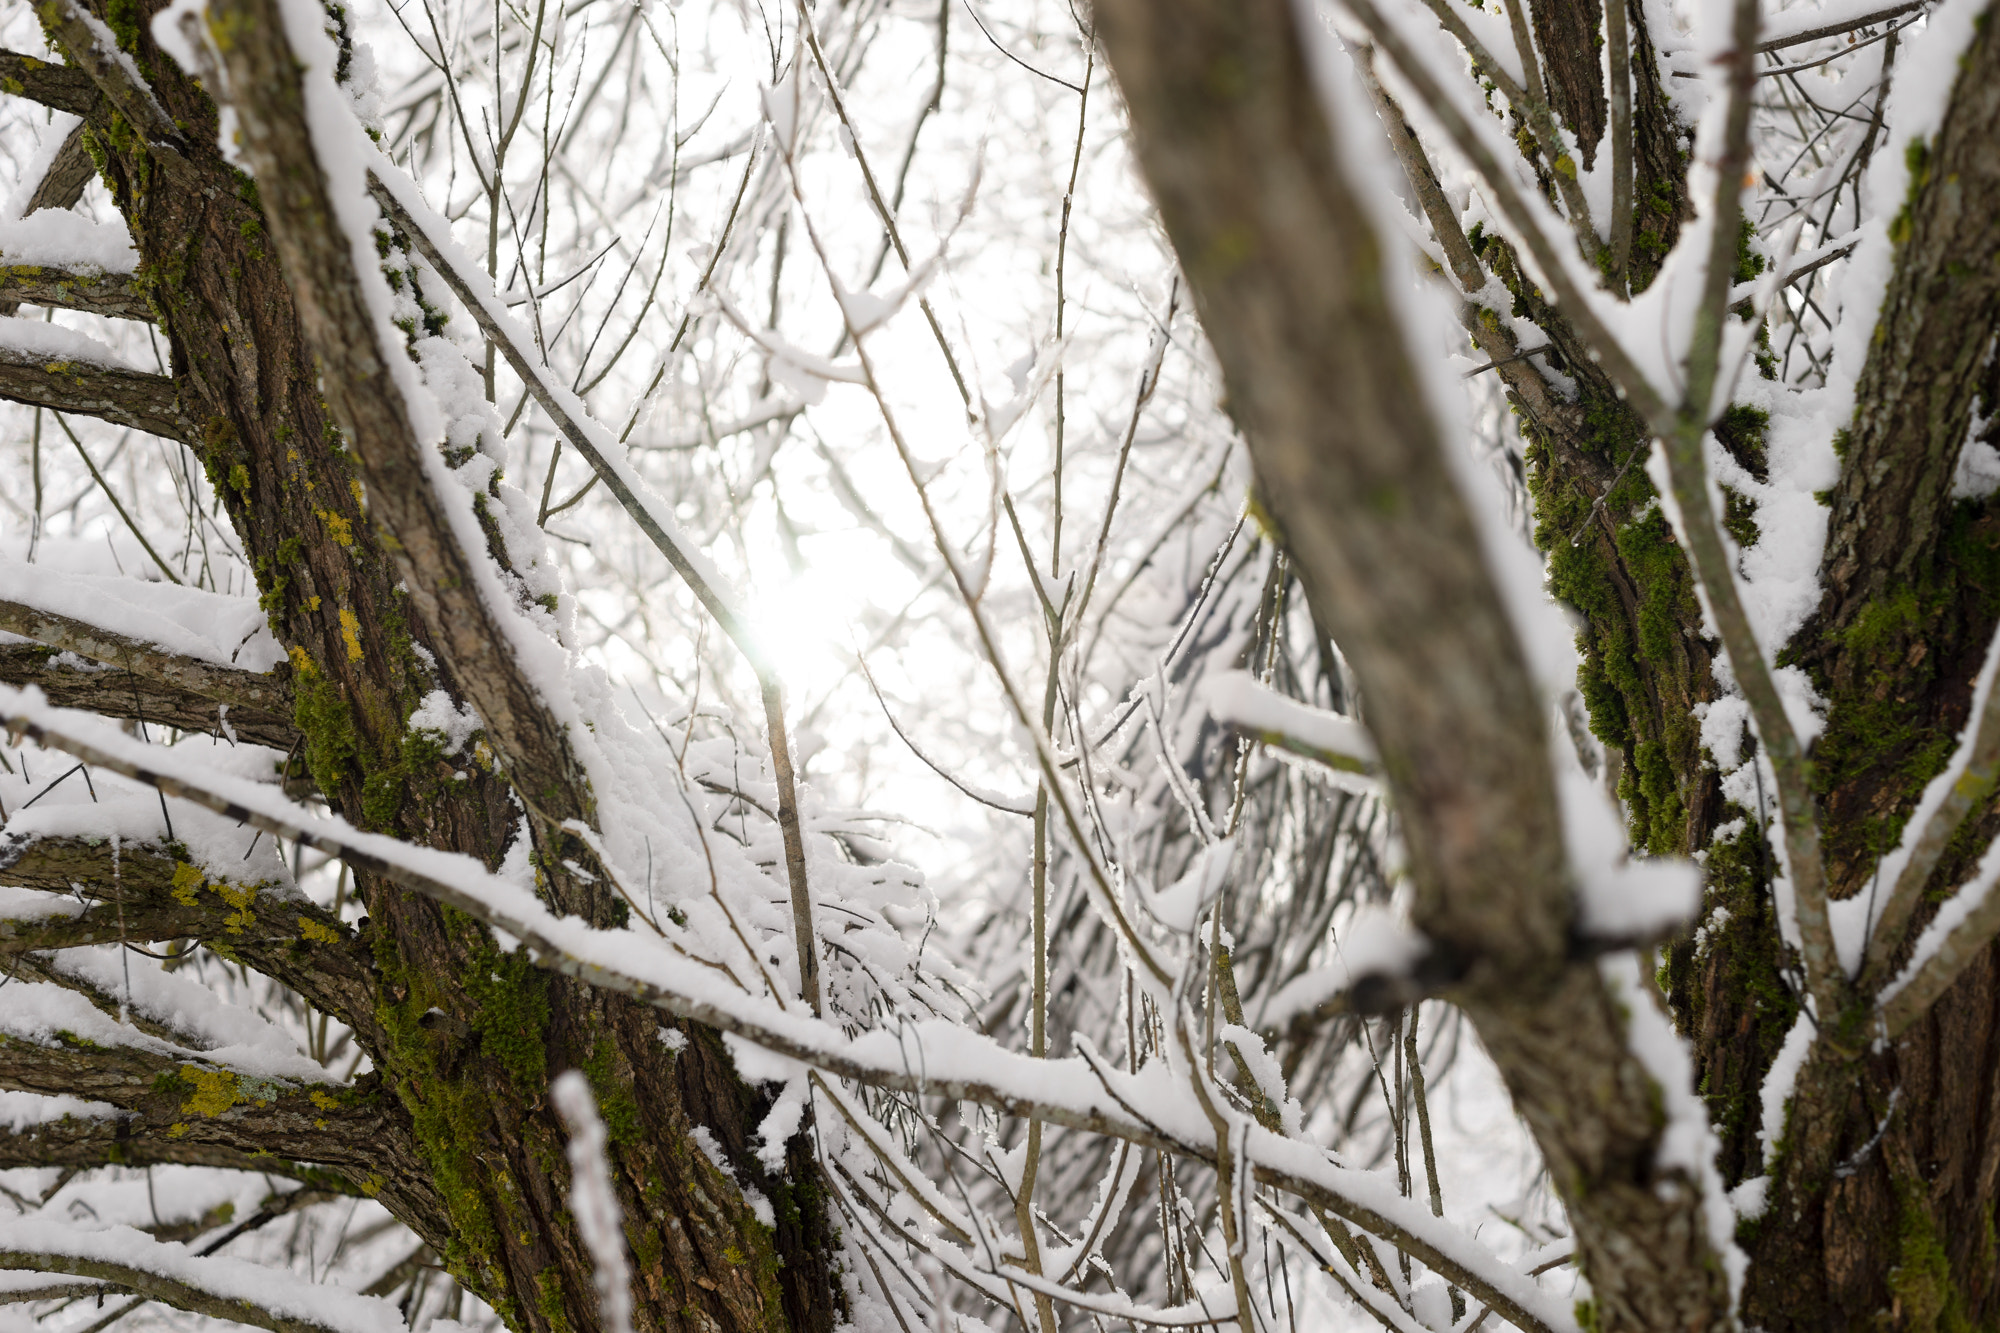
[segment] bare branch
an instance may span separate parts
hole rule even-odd
[[[118,847],[115,867],[108,841],[0,833],[0,883],[84,899],[84,911],[70,916],[36,916],[0,922],[0,961],[25,952],[105,944],[199,940],[285,985],[316,1008],[371,1036],[376,1032],[372,959],[363,944],[334,914],[301,897],[262,891],[244,904],[241,886],[229,885],[232,902],[209,877],[160,846],[129,842]]]
[[[1853,19],[1767,39],[1754,47],[1757,53],[1764,54],[1838,35],[1895,18],[1925,7],[1932,0],[1907,0],[1901,3]]]
[[[233,733],[237,739],[289,752],[300,739],[289,710],[218,700],[212,694],[114,666],[95,669],[57,662],[61,650],[52,646],[0,644],[0,684],[38,687],[52,703],[142,723],[218,735]],[[281,678],[262,677],[275,693],[288,694]],[[238,672],[252,681],[244,682],[225,676],[225,685],[249,684],[261,679],[254,673]],[[0,602],[0,619],[13,604]],[[204,666],[189,659],[175,659],[196,666]],[[219,674],[227,669],[209,667]]]
[[[0,271],[0,299],[9,304],[0,308],[0,314],[11,313],[11,303],[28,303],[134,320],[152,321],[154,315],[144,295],[138,290],[131,275],[67,270],[59,267],[10,264]],[[43,183],[56,180],[57,169],[65,164],[59,156]],[[89,169],[88,158],[78,151],[85,168]],[[68,181],[57,181],[58,186],[66,188]]]
[[[171,439],[191,439],[194,434],[180,412],[176,383],[172,378],[134,370],[96,366],[81,362],[41,359],[26,351],[0,346],[0,398],[58,411],[93,417]]]
[[[0,50],[0,91],[26,98],[51,108],[80,116],[89,116],[102,99],[97,86],[84,70],[17,52]]]

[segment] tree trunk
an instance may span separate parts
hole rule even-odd
[[[455,591],[411,566],[411,531],[383,532],[415,500],[382,487],[380,451],[359,451],[352,411],[328,409],[361,392],[302,318],[295,235],[282,235],[259,195],[323,189],[310,153],[255,181],[221,158],[215,104],[152,40],[149,4],[98,6],[179,132],[134,122],[100,102],[85,140],[141,254],[137,281],[170,350],[178,429],[199,455],[255,569],[269,622],[290,656],[291,717],[307,773],[337,812],[359,826],[499,864],[517,838],[530,837],[539,882],[556,907],[608,925],[624,906],[563,867],[589,854],[559,823],[590,816],[590,797],[553,724],[496,640],[486,661],[437,610]],[[320,930],[363,979],[336,1012],[380,1072],[353,1096],[378,1099],[379,1170],[418,1175],[375,1184],[380,1198],[516,1329],[552,1333],[599,1327],[591,1264],[569,1214],[565,1133],[546,1094],[554,1075],[575,1067],[588,1075],[610,1129],[610,1155],[634,1266],[637,1329],[830,1329],[842,1309],[817,1167],[802,1140],[791,1143],[786,1178],[769,1178],[750,1151],[767,1097],[741,1080],[714,1034],[690,1026],[678,1055],[662,1042],[659,1012],[539,970],[468,919],[364,874],[356,880],[368,913],[356,938],[334,924]],[[278,60],[250,69],[282,24],[275,6],[237,5],[215,21],[248,25],[222,34],[234,88],[299,106],[298,75]],[[406,725],[419,700],[436,688],[477,703],[488,730],[454,763]],[[54,45],[88,70],[87,32],[53,0],[39,10]],[[774,1201],[776,1230],[759,1223],[738,1181]],[[694,1140],[701,1126],[723,1147],[736,1179],[714,1164]],[[140,1107],[148,1118],[191,1118],[186,1106]],[[515,791],[538,816],[523,820]],[[286,719],[259,720],[282,735]]]
[[[1199,303],[1259,471],[1260,491],[1314,595],[1315,610],[1354,662],[1402,814],[1419,844],[1439,797],[1398,772],[1398,719],[1450,692],[1365,618],[1436,546],[1465,541],[1422,500],[1365,484],[1374,432],[1398,429],[1377,406],[1395,321],[1301,277],[1365,248],[1368,223],[1341,202],[1336,138],[1315,139],[1324,106],[1300,85],[1290,8],[1099,2],[1100,28],[1129,103],[1141,162]],[[1989,415],[2000,396],[1992,350],[2000,303],[2000,40],[1990,9],[1962,62],[1938,139],[1908,148],[1916,177],[1895,238],[1895,269],[1845,440],[1824,565],[1825,604],[1788,650],[1831,702],[1812,765],[1833,896],[1860,894],[1966,723],[1971,687],[2000,616],[2000,502],[1952,500],[1951,481],[1978,396]],[[1691,570],[1638,459],[1650,436],[1567,319],[1524,276],[1507,242],[1474,235],[1479,261],[1548,337],[1548,363],[1577,386],[1559,392],[1476,307],[1464,319],[1481,350],[1497,361],[1528,441],[1529,484],[1553,590],[1581,616],[1579,685],[1640,854],[1705,854],[1704,932],[1669,945],[1660,977],[1694,1056],[1728,1187],[1766,1174],[1761,1086],[1800,1011],[1797,954],[1781,940],[1773,901],[1775,792],[1756,810],[1725,799],[1696,714],[1719,693]],[[1990,1327],[2000,1316],[2000,955],[1990,945],[1919,1023],[1880,1049],[1838,1035],[1866,1012],[1834,1015],[1792,1093],[1762,1215],[1737,1229],[1750,1261],[1742,1320],[1762,1329]],[[1712,1257],[1664,1212],[1620,1211],[1620,1181],[1666,1189],[1646,1117],[1619,1107],[1614,1049],[1594,1050],[1570,1085],[1538,1090],[1594,1030],[1592,999],[1520,977],[1509,1005],[1465,982],[1505,939],[1454,939],[1451,913],[1426,904],[1419,858],[1418,922],[1454,957],[1447,971],[1543,1149],[1571,1216],[1603,1329],[1720,1325]],[[1649,283],[1686,213],[1686,157],[1639,3],[1631,4],[1636,195],[1632,287]],[[1561,59],[1595,49],[1596,6],[1553,0],[1533,7],[1551,103],[1588,151],[1601,133],[1596,63]],[[1989,790],[1937,868],[1907,943],[2000,831]],[[1341,574],[1343,524],[1358,547],[1393,548],[1400,503],[1425,516],[1397,574],[1365,587]],[[1719,440],[1753,475],[1764,476],[1764,414],[1734,407],[1713,426]],[[1484,718],[1456,737],[1451,760],[1468,772],[1494,757]],[[1469,644],[1463,609],[1436,600],[1410,612]],[[1755,507],[1727,495],[1726,521],[1740,545],[1758,541]],[[1420,153],[1398,146],[1417,196],[1436,191]],[[1467,239],[1426,201],[1427,215],[1448,258]],[[1406,451],[1425,448],[1423,426],[1401,436]],[[1326,227],[1306,256],[1296,237]],[[1401,118],[1379,101],[1393,142]],[[1504,653],[1470,653],[1488,670]],[[1537,1020],[1561,1012],[1560,1034]],[[1375,344],[1356,345],[1371,318]]]

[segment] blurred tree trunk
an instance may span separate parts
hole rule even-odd
[[[1300,9],[1281,0],[1098,0],[1099,29],[1127,100],[1141,164],[1189,280],[1257,466],[1260,496],[1301,569],[1317,614],[1354,664],[1417,870],[1417,922],[1434,941],[1433,982],[1468,1011],[1541,1146],[1574,1225],[1600,1328],[1704,1328],[1727,1323],[1722,1267],[1660,1153],[1663,1114],[1648,1075],[1621,1062],[1622,1032],[1568,930],[1566,885],[1521,839],[1554,839],[1551,798],[1533,790],[1542,741],[1520,654],[1472,564],[1480,557],[1442,451],[1404,352],[1370,230],[1301,52]],[[1788,649],[1832,704],[1812,761],[1834,897],[1859,894],[1966,722],[1971,687],[2000,613],[2000,504],[1949,495],[1977,393],[1997,401],[1990,349],[2000,306],[2000,28],[1987,13],[1915,186],[1835,492],[1820,612]],[[1582,616],[1580,687],[1640,854],[1706,854],[1706,931],[1668,947],[1663,972],[1676,1022],[1691,1039],[1728,1186],[1765,1174],[1760,1087],[1800,1008],[1796,957],[1777,932],[1764,811],[1725,800],[1696,715],[1718,692],[1691,573],[1642,468],[1624,469],[1649,436],[1567,320],[1524,277],[1508,245],[1486,238],[1477,257],[1544,333],[1574,392],[1562,391],[1525,359],[1500,368],[1526,439],[1537,532],[1556,593]],[[1991,1327],[2000,1316],[2000,957],[1990,944],[1922,1021],[1880,1050],[1818,1052],[1799,1079],[1762,1217],[1737,1229],[1751,1261],[1742,1319],[1764,1329]],[[1634,0],[1632,155],[1640,187],[1631,281],[1649,282],[1687,210],[1683,145]],[[1606,152],[1596,4],[1535,0],[1531,18],[1550,55],[1547,98],[1587,151]],[[1918,928],[2000,830],[1990,791],[1935,873]],[[1734,408],[1715,427],[1726,448],[1762,476],[1763,414]],[[1492,322],[1470,307],[1465,320],[1483,354],[1501,360]]]

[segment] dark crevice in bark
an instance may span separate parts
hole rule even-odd
[[[1549,103],[1565,127],[1576,136],[1585,169],[1591,168],[1605,131],[1608,111],[1601,57],[1602,0],[1533,0],[1530,11]]]

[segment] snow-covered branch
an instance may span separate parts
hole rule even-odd
[[[138,676],[182,695],[220,704],[257,712],[272,724],[292,711],[290,682],[273,670],[274,644],[260,623],[255,602],[189,589],[171,589],[120,579],[100,579],[36,570],[0,558],[12,597],[0,600],[0,631],[28,638],[51,649]],[[224,641],[233,629],[241,629],[235,643]]]
[[[240,1260],[192,1255],[184,1244],[160,1242],[132,1228],[114,1227],[99,1231],[81,1231],[40,1217],[0,1219],[0,1269],[70,1275],[108,1282],[180,1310],[280,1333],[404,1333],[407,1327],[393,1303],[310,1281]]]
[[[969,1101],[1212,1163],[1217,1151],[1213,1127],[1178,1076],[1160,1062],[1126,1075],[1089,1059],[1037,1060],[1012,1052],[949,1021],[935,1020],[851,1036],[840,1028],[733,985],[710,967],[652,946],[630,933],[597,931],[574,917],[556,918],[528,890],[463,857],[352,829],[334,817],[315,817],[266,787],[196,774],[171,751],[144,745],[88,717],[53,710],[15,691],[0,692],[0,719],[24,735],[218,812],[345,859],[353,868],[381,875],[480,920],[528,948],[539,965],[736,1036],[738,1058],[777,1059],[790,1076],[807,1067],[879,1088]],[[1470,1239],[1378,1176],[1338,1164],[1325,1150],[1250,1125],[1234,1149],[1258,1181],[1324,1208],[1408,1251],[1535,1333],[1564,1333],[1573,1321],[1529,1282],[1486,1260]]]

